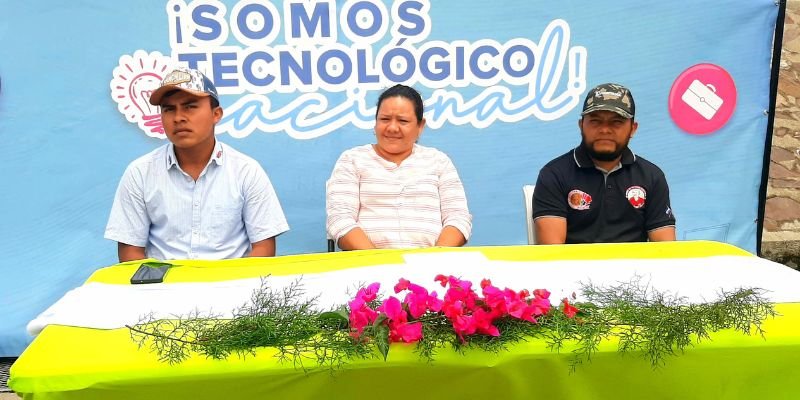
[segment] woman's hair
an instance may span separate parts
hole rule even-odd
[[[403,97],[413,102],[415,115],[418,123],[422,122],[423,116],[423,101],[420,94],[413,88],[402,84],[398,84],[384,91],[380,96],[376,105],[376,118],[377,120],[378,111],[383,101],[388,98],[395,97]]]

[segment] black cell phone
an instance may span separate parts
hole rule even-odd
[[[164,277],[169,269],[172,267],[173,264],[157,262],[146,262],[141,264],[130,280],[131,284],[136,284],[159,283],[163,282]]]

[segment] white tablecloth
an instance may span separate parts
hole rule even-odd
[[[695,258],[544,261],[496,261],[486,259],[480,251],[406,254],[404,264],[379,265],[328,272],[288,276],[273,276],[266,278],[272,288],[279,289],[300,279],[307,297],[319,296],[319,310],[327,310],[347,303],[359,287],[380,281],[383,298],[393,294],[393,287],[401,277],[437,292],[441,299],[445,290],[433,279],[437,274],[452,275],[472,281],[477,292],[482,278],[489,278],[495,286],[517,290],[543,288],[552,292],[551,300],[554,304],[575,292],[580,296],[581,283],[590,282],[597,285],[617,285],[637,278],[652,288],[685,297],[691,302],[704,302],[716,299],[721,290],[730,291],[745,287],[767,289],[766,296],[775,303],[800,301],[800,272],[770,261],[750,256],[718,256]],[[72,290],[27,325],[28,332],[36,336],[48,323],[92,328],[113,329],[136,323],[151,313],[158,318],[169,318],[197,312],[222,318],[230,317],[233,311],[248,302],[254,290],[261,286],[261,278],[206,283],[171,283],[136,285],[121,285],[89,283]]]

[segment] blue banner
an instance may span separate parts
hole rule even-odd
[[[458,2],[353,0],[343,1],[151,1],[114,3],[92,0],[74,4],[12,2],[4,6],[0,35],[0,131],[4,137],[4,190],[0,200],[4,218],[0,239],[0,356],[18,355],[30,341],[23,326],[72,287],[81,284],[94,269],[116,262],[116,244],[102,238],[117,183],[128,163],[165,142],[158,109],[146,100],[170,66],[178,64],[200,69],[216,83],[226,115],[217,127],[218,139],[259,160],[271,178],[292,229],[277,239],[278,255],[326,251],[324,185],[339,154],[346,149],[371,142],[377,95],[395,82],[413,85],[424,95],[427,126],[419,143],[440,149],[451,157],[464,183],[474,227],[469,245],[526,244],[526,227],[522,185],[535,183],[540,167],[581,142],[577,122],[585,91],[599,83],[618,82],[632,89],[639,129],[631,144],[632,150],[658,165],[668,177],[679,240],[708,239],[731,243],[754,253],[764,147],[767,131],[772,40],[779,8],[773,0],[640,2],[625,0],[602,4],[579,2],[492,2],[467,0]]]

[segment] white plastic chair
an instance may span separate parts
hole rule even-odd
[[[523,191],[525,208],[526,212],[527,236],[528,240],[528,244],[536,244],[536,235],[534,223],[532,216],[532,208],[534,193],[534,189],[535,185],[523,185],[522,189]]]
[[[335,252],[336,250],[336,246],[337,244],[335,240],[328,235],[327,230],[327,225],[325,228],[326,232],[327,248],[327,252]],[[330,182],[326,180],[326,207],[327,205],[327,189]],[[326,221],[327,219],[327,212],[326,214]]]

